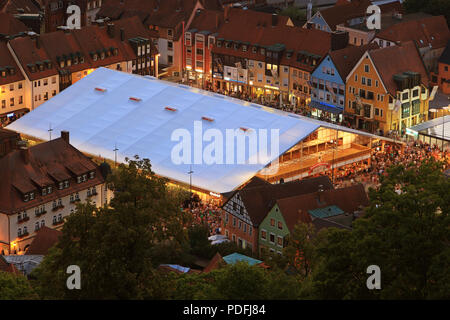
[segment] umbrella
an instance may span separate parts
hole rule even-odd
[[[210,236],[208,239],[208,240],[213,241],[224,239],[227,239],[225,235],[212,235],[214,236]]]
[[[212,243],[210,244],[214,245],[219,244],[225,242],[230,242],[230,240],[228,239],[219,239],[221,240],[212,241]]]

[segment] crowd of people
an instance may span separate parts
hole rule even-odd
[[[184,210],[188,212],[192,215],[193,219],[192,224],[205,224],[209,226],[210,235],[220,234],[221,228],[221,210],[215,201],[212,200],[204,202],[199,199],[198,195],[192,193],[191,199],[186,202]]]
[[[344,187],[356,183],[361,183],[367,187],[372,187],[376,188],[379,185],[381,176],[386,174],[387,168],[395,164],[411,164],[416,165],[425,159],[433,157],[435,159],[443,162],[443,171],[450,169],[450,153],[447,151],[443,151],[434,145],[432,146],[421,141],[409,141],[403,148],[398,144],[390,144],[386,145],[384,151],[379,147],[374,148],[370,161],[367,160],[359,163],[350,164],[339,168],[334,176],[335,188]],[[331,179],[331,173],[327,173],[329,174]]]

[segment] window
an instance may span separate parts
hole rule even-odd
[[[168,62],[169,64],[173,64],[173,56],[169,55],[168,56]]]
[[[270,219],[270,224],[271,226],[275,226],[275,220],[274,219]]]
[[[275,243],[275,236],[272,232],[270,235],[270,239],[268,240],[272,243]]]
[[[94,179],[95,175],[95,171],[91,171],[90,174],[89,178],[92,179]]]
[[[14,91],[14,84],[11,84],[10,87],[10,91]]]
[[[169,50],[173,50],[173,42],[172,41],[168,41],[167,45],[168,49]]]
[[[262,239],[266,240],[267,238],[267,232],[265,230],[261,230],[261,239]]]
[[[369,66],[370,65],[364,65],[364,70],[367,74],[368,73],[370,69]]]
[[[237,218],[233,217],[233,225],[235,228],[236,224],[236,219]]]
[[[39,230],[39,222],[38,220],[35,224],[35,231]]]
[[[278,229],[282,230],[283,229],[283,225],[281,221],[278,221]]]
[[[82,181],[82,177],[81,176],[77,176],[77,183],[81,183]]]
[[[45,226],[45,220],[41,220],[41,228]]]
[[[68,188],[69,186],[69,182],[70,181],[66,180],[64,182],[64,188]]]
[[[242,221],[239,220],[238,228],[241,229],[242,227]]]
[[[367,80],[367,86],[371,86],[372,85],[372,81],[369,77]]]
[[[56,224],[57,223],[57,219],[56,215],[54,216],[53,217],[53,224]]]
[[[277,238],[277,245],[281,247],[283,246],[283,238],[279,236]]]
[[[31,192],[30,195],[30,200],[33,200],[34,198],[34,192]]]
[[[354,78],[355,82],[359,81],[358,80],[358,76],[356,73]]]
[[[14,98],[10,98],[10,105],[11,107],[14,106]]]

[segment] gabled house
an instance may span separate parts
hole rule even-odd
[[[109,202],[112,197],[112,192],[105,185],[105,177],[102,173],[101,167],[72,146],[69,142],[69,132],[61,131],[61,138],[56,139],[29,147],[23,147],[11,151],[0,159],[0,249],[8,253],[20,253],[25,251],[30,245],[40,229],[46,226],[55,229],[60,229],[64,222],[64,218],[76,210],[76,203],[90,199],[93,204],[100,207]]]
[[[212,88],[212,50],[220,27],[224,20],[223,12],[219,11],[211,10],[198,9],[190,25],[188,30],[185,31],[184,38],[184,55],[183,68],[185,72],[186,79],[188,83],[194,83],[198,86],[204,88]]]
[[[413,41],[417,47],[426,66],[429,72],[437,72],[438,62],[439,57],[443,52],[450,38],[450,33],[445,16],[432,16],[419,19],[416,19],[395,24],[379,32],[372,41],[378,43],[381,47],[394,46],[409,41]]]
[[[344,229],[351,229],[352,221],[362,213],[361,208],[368,206],[368,198],[362,185],[360,184],[344,188],[323,190],[325,189],[320,189],[316,192],[278,199],[259,226],[259,233],[258,237],[259,249],[260,255],[268,251],[281,254],[284,247],[288,245],[290,235],[294,230],[295,225],[302,223],[312,223],[318,232],[323,228],[334,227]]]
[[[164,76],[174,80],[180,80],[184,77],[182,73],[184,57],[183,45],[185,31],[188,30],[191,23],[197,10],[204,8],[201,0],[150,0],[146,1],[130,0],[126,1],[118,0],[110,0],[102,5],[102,7],[97,14],[98,19],[107,17],[111,20],[116,20],[127,17],[137,16],[146,27],[153,35],[153,39],[160,55],[159,61],[161,72],[159,76]]]
[[[10,120],[15,120],[30,110],[27,107],[30,102],[30,98],[26,94],[26,80],[14,58],[9,51],[6,43],[0,40],[0,122],[4,123]]]
[[[310,107],[312,117],[323,118],[336,122],[342,123],[343,119],[343,115],[345,100],[345,91],[346,79],[348,74],[366,51],[371,48],[378,48],[376,44],[357,47],[351,46],[346,48],[330,52],[320,63],[311,75],[312,90]]]
[[[437,83],[439,87],[443,94],[450,95],[450,39],[447,44],[446,48],[440,57],[438,61],[438,68]]]
[[[224,234],[232,241],[236,243],[243,248],[250,248],[256,253],[258,249],[258,228],[272,207],[275,201],[282,198],[287,197],[314,192],[321,188],[325,190],[334,189],[330,180],[326,175],[320,177],[293,181],[280,184],[268,184],[253,186],[250,184],[237,191],[226,201],[222,207],[223,211],[223,226]]]
[[[388,131],[396,131],[404,135],[407,128],[427,120],[428,113],[429,85],[428,73],[416,45],[411,41],[400,45],[370,50],[366,51],[348,75],[346,81],[345,116],[350,125],[356,128],[373,132],[388,133]]]

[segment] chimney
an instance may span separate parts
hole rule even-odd
[[[216,14],[215,19],[215,26],[217,30],[219,27],[219,14]]]
[[[324,201],[323,193],[324,191],[323,185],[319,185],[318,188],[317,195],[318,193],[318,200],[319,204],[323,203]]]
[[[125,37],[124,33],[124,29],[122,27],[120,30],[120,40],[123,41],[124,41]]]
[[[36,48],[39,49],[40,49],[40,42],[39,35],[36,35],[34,39],[35,40]]]
[[[228,16],[229,18],[229,8],[230,10],[229,6],[226,6],[224,9],[224,19],[227,24],[229,21]]]
[[[25,164],[29,164],[30,160],[30,156],[29,149],[26,147],[20,147],[20,150],[21,156]]]
[[[349,41],[349,36],[348,32],[339,30],[332,33],[331,34],[331,51],[333,51],[345,48],[348,45]]]
[[[61,138],[68,144],[70,143],[69,132],[70,131],[61,131]]]
[[[277,14],[273,13],[275,14],[272,14],[272,27],[278,26],[277,25],[278,21],[278,17]]]
[[[107,25],[107,32],[110,38],[114,38],[115,34],[114,23],[110,23],[108,24]]]

